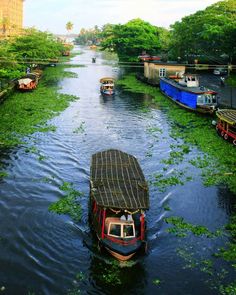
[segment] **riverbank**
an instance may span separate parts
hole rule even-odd
[[[54,127],[48,124],[48,120],[55,116],[67,107],[71,101],[78,99],[75,96],[58,93],[59,88],[58,84],[59,80],[65,77],[72,77],[75,75],[71,72],[65,71],[65,67],[70,67],[68,66],[57,65],[56,67],[48,67],[44,70],[43,77],[40,81],[37,88],[32,92],[23,93],[19,92],[15,92],[4,101],[0,106],[0,115],[2,119],[0,127],[0,147],[7,147],[16,145],[24,142],[24,138],[35,132],[45,132],[50,130],[54,131]]]

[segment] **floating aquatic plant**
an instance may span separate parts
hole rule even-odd
[[[74,189],[72,184],[68,182],[64,182],[60,187],[60,188],[64,193],[65,191],[65,196],[58,201],[54,203],[49,206],[49,210],[58,214],[64,214],[68,215],[76,222],[80,221],[82,213],[82,209],[80,204],[77,198],[82,196],[82,193]]]

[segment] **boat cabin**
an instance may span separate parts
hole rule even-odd
[[[148,187],[141,169],[135,157],[118,150],[108,150],[94,154],[92,157],[90,179],[90,217],[92,227],[96,234],[100,244],[103,247],[111,254],[119,260],[124,261],[129,259],[146,246],[146,236],[145,231],[146,227],[145,212],[149,207]]]
[[[37,87],[38,81],[38,76],[36,74],[30,73],[24,76],[19,79],[18,78],[17,85],[17,89],[23,91],[28,91],[33,90]]]
[[[218,118],[218,121],[216,127],[217,132],[226,140],[230,140],[236,147],[236,110],[230,109],[223,109],[217,111],[216,114]]]
[[[106,78],[101,78],[100,81],[101,85],[100,86],[100,92],[105,95],[113,95],[114,93],[114,79],[110,77],[104,77]]]
[[[191,74],[184,74],[182,78],[178,79],[178,83],[183,86],[190,87],[199,87],[199,79],[197,75]]]

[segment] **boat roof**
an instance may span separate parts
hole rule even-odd
[[[91,192],[97,204],[105,208],[124,209],[134,210],[141,209],[149,209],[149,197],[148,186],[145,180],[145,178],[137,159],[133,156],[119,150],[113,149],[109,149],[92,155],[91,164],[90,176],[91,188]]]
[[[110,81],[114,82],[114,78],[110,77],[104,77],[100,79],[100,83],[101,83],[105,82]]]
[[[170,84],[176,88],[177,88],[184,91],[193,93],[200,94],[207,93],[216,94],[217,92],[213,90],[205,88],[204,86],[196,87],[188,87],[180,85],[179,83],[172,79],[167,78],[165,77],[161,77],[160,80],[161,80],[169,84]],[[191,76],[193,76],[192,73]]]
[[[216,113],[217,117],[218,117],[222,120],[230,124],[231,125],[235,125],[236,127],[236,110],[230,109],[224,109],[220,110],[217,110]]]

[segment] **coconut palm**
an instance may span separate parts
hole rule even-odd
[[[67,21],[66,27],[67,32],[68,30],[68,34],[73,28],[73,23],[69,21],[68,23]]]

